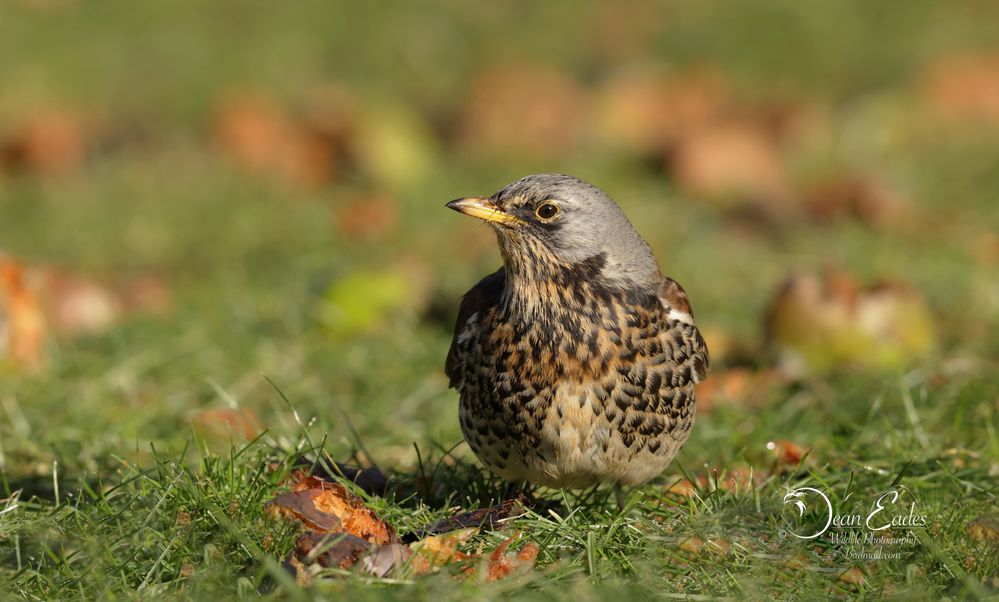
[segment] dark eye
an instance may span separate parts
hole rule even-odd
[[[551,220],[559,214],[559,207],[551,202],[546,202],[539,205],[536,209],[536,213],[537,217],[543,220]]]

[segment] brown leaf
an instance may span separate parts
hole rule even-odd
[[[969,522],[967,526],[967,532],[970,538],[979,541],[999,542],[999,514],[995,513],[981,516]]]
[[[794,468],[800,464],[810,450],[788,440],[769,441],[766,446],[777,460],[778,464]]]
[[[122,305],[127,312],[145,312],[153,314],[165,314],[171,310],[173,303],[171,288],[165,280],[152,274],[144,274],[128,280],[119,290],[119,294]]]
[[[461,513],[438,520],[423,531],[428,534],[438,534],[471,527],[479,529],[494,530],[502,520],[523,512],[525,499],[517,498],[504,501],[500,504],[495,506]]]
[[[7,170],[32,172],[44,175],[61,175],[74,171],[82,164],[86,150],[86,143],[83,126],[79,117],[68,111],[59,109],[47,109],[25,116],[17,126],[0,141],[0,172]]]
[[[777,350],[780,371],[790,377],[800,377],[811,372],[821,372],[843,367],[877,370],[899,368],[921,358],[934,345],[936,337],[936,322],[919,292],[901,283],[888,282],[862,287],[849,275],[833,270],[822,276],[808,274],[792,276],[780,288],[770,306],[766,320],[768,342]]]
[[[322,136],[308,129],[297,119],[268,97],[256,92],[231,93],[221,102],[215,119],[214,136],[220,148],[247,170],[276,178],[297,185],[313,187],[331,180],[334,170],[334,150],[330,142]]]
[[[334,214],[337,230],[349,239],[376,240],[390,235],[394,230],[398,220],[398,205],[391,196],[381,193],[374,193],[348,199],[335,205]]]
[[[744,121],[728,121],[711,124],[691,131],[682,136],[668,158],[668,169],[671,176],[685,194],[697,199],[714,202],[723,208],[740,208],[749,205],[773,217],[779,217],[791,210],[791,189],[776,142],[759,126]]]
[[[660,156],[686,134],[706,126],[720,117],[728,101],[727,86],[722,76],[715,71],[701,68],[675,74],[647,71],[625,73],[607,81],[595,95],[592,122],[598,133],[609,144],[623,147],[633,153],[645,156]]]
[[[711,378],[697,385],[697,407],[699,412],[709,412],[716,407],[727,406],[744,406],[757,407],[763,403],[767,393],[779,385],[781,381],[777,373],[772,370],[752,370],[748,368],[731,368],[711,373]]]
[[[475,527],[462,529],[439,535],[428,536],[417,542],[413,543],[411,547],[416,556],[413,562],[414,569],[417,574],[424,574],[450,563],[476,557],[457,551],[458,546],[477,534],[479,530]]]
[[[882,227],[892,226],[896,228],[912,220],[912,204],[897,191],[883,182],[871,177],[853,174],[847,174],[820,181],[805,193],[807,209],[814,219],[824,222],[831,222],[844,218],[851,218],[869,226]]]
[[[305,533],[297,540],[296,545],[285,562],[285,567],[295,574],[296,582],[303,587],[309,585],[316,574],[324,568],[350,569],[367,553],[375,546],[368,541],[346,534]]]
[[[378,577],[386,577],[393,571],[408,562],[413,555],[413,551],[408,545],[397,543],[392,543],[376,547],[368,556],[363,559],[363,565],[365,570],[369,573]]]
[[[354,483],[363,491],[371,495],[382,495],[386,490],[389,478],[374,466],[368,466],[360,467],[341,462],[333,462],[335,470],[327,471],[324,463],[317,463],[307,457],[301,457],[295,464],[301,468],[292,473],[290,482],[297,482],[311,475],[326,481],[332,481],[338,478],[345,478]],[[358,460],[364,462],[363,458]]]
[[[313,476],[302,479],[294,486],[292,492],[280,495],[268,503],[268,507],[277,514],[294,518],[302,522],[308,529],[321,533],[347,533],[376,544],[384,544],[396,542],[395,530],[382,520],[357,496],[338,483],[327,482]]]
[[[581,134],[581,127],[584,115],[583,95],[576,81],[569,76],[551,67],[529,63],[507,63],[486,68],[472,83],[469,102],[462,120],[461,139],[463,146],[477,154],[493,154],[553,159],[563,156],[574,148]]]
[[[123,313],[121,300],[114,291],[95,280],[58,269],[46,269],[39,272],[43,279],[39,284],[53,329],[59,334],[65,336],[75,336],[103,332],[119,321]]]
[[[704,547],[704,540],[695,536],[691,536],[680,542],[678,546],[679,549],[696,555],[700,553]]]
[[[866,584],[866,576],[863,571],[863,570],[858,567],[851,567],[838,575],[837,580],[853,586],[862,586]]]
[[[523,573],[534,567],[540,548],[535,542],[527,542],[519,552],[513,553],[507,553],[508,547],[521,534],[517,533],[504,541],[490,554],[486,562],[485,571],[485,581],[496,581],[517,573]],[[474,569],[469,569],[469,575],[475,574]]]
[[[929,68],[923,84],[924,93],[931,107],[942,117],[949,120],[973,124],[980,123],[999,127],[999,54],[964,54],[943,58]]]
[[[249,441],[257,437],[263,430],[259,419],[254,411],[245,407],[231,408],[207,409],[197,411],[192,414],[190,420],[200,435],[217,439],[230,439],[234,436]]]
[[[0,360],[9,359],[13,365],[30,370],[39,370],[45,364],[44,346],[48,330],[48,325],[39,299],[36,293],[29,288],[25,280],[25,267],[15,260],[0,254]]]

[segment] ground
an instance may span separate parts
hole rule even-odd
[[[331,3],[249,7],[236,4],[23,1],[0,7],[0,248],[21,271],[69,274],[113,291],[109,319],[90,329],[50,314],[40,349],[25,361],[0,344],[0,590],[26,598],[496,598],[605,599],[610,596],[975,598],[999,593],[996,517],[999,470],[999,170],[999,109],[986,88],[997,85],[998,13],[989,4],[879,3],[641,3],[627,16],[598,3],[483,6],[444,2],[435,10]],[[269,515],[264,504],[290,487],[296,464],[321,458],[380,467],[390,478],[387,492],[364,501],[400,533],[413,533],[440,518],[499,502],[509,489],[483,471],[460,440],[456,397],[442,371],[461,292],[499,265],[491,232],[443,207],[451,198],[490,192],[535,170],[573,173],[610,191],[653,247],[665,271],[684,285],[714,351],[715,366],[690,440],[666,474],[646,487],[626,491],[623,509],[609,488],[586,492],[534,491],[525,513],[468,541],[463,551],[489,550],[517,533],[513,548],[539,544],[535,568],[488,584],[452,564],[433,574],[379,579],[352,569],[300,588],[282,568],[301,526]],[[925,303],[934,326],[930,344],[871,365],[838,356],[811,370],[788,370],[764,335],[766,307],[787,276],[828,270],[851,282],[901,281]],[[801,524],[789,493],[802,486],[822,491],[838,514],[868,516],[885,492],[898,491],[899,501],[878,516],[912,516],[917,526],[896,524],[889,540],[851,544],[843,524],[814,539],[796,538],[824,523],[814,494]],[[643,87],[611,86],[618,74],[666,73],[666,98],[691,98],[686,109],[614,112],[615,100],[640,107]],[[849,194],[815,192],[829,181],[862,183]],[[35,121],[39,151],[22,124]]]

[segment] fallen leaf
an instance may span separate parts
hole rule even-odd
[[[700,553],[704,547],[704,540],[695,536],[691,536],[680,542],[678,546],[679,549],[694,554],[700,554]]]
[[[862,586],[866,584],[866,576],[860,567],[853,567],[844,571],[837,576],[837,580],[854,586]]]
[[[790,441],[785,440],[769,441],[765,446],[772,454],[778,463],[790,467],[797,467],[806,456],[810,450]]]
[[[347,533],[376,544],[385,544],[395,542],[396,537],[394,529],[378,517],[376,513],[365,505],[363,500],[338,483],[328,482],[310,475],[295,484],[292,491],[278,496],[267,504],[273,513],[294,518],[303,523],[308,529],[320,533]]]
[[[190,416],[190,420],[197,432],[203,437],[231,441],[234,436],[245,441],[250,441],[257,437],[263,430],[261,423],[255,412],[247,407],[206,409],[196,411]]]
[[[811,564],[811,559],[805,554],[800,551],[787,559],[784,563],[784,567],[791,569],[803,569],[808,568]]]
[[[730,555],[732,544],[729,540],[722,538],[711,538],[706,543],[706,547],[708,551],[716,555],[725,556]]]
[[[23,117],[13,130],[0,139],[0,171],[22,171],[48,175],[61,175],[77,170],[83,161],[86,151],[86,138],[80,117],[65,109],[43,109]]]
[[[426,120],[410,106],[401,102],[383,102],[366,106],[360,113],[357,129],[351,148],[351,156],[358,166],[379,188],[398,194],[426,181],[435,174],[435,167],[440,161],[440,151],[438,141]]]
[[[999,514],[994,513],[981,516],[969,522],[967,526],[967,532],[970,538],[979,541],[999,542]]]
[[[485,563],[485,580],[490,582],[499,580],[514,574],[521,574],[533,568],[540,548],[535,542],[527,542],[519,552],[507,553],[509,546],[521,535],[517,533],[504,541],[491,553]],[[471,576],[476,575],[475,567],[471,567],[467,573]]]
[[[479,530],[475,528],[466,528],[439,535],[434,535],[426,537],[410,545],[416,557],[413,562],[416,574],[424,574],[455,561],[467,560],[476,557],[457,551],[458,546],[477,534]]]
[[[504,501],[498,505],[461,513],[438,520],[423,531],[427,534],[438,534],[471,527],[479,529],[494,530],[498,525],[500,521],[523,512],[524,508],[524,498],[517,498]]]
[[[214,136],[219,148],[247,170],[306,187],[313,187],[328,181],[334,176],[335,161],[333,149],[329,141],[304,126],[303,122],[273,100],[261,93],[244,91],[228,93],[221,101],[215,117]]]
[[[297,583],[303,587],[308,586],[316,575],[324,568],[350,569],[366,554],[374,548],[373,544],[363,539],[347,534],[304,533],[297,541],[295,547],[289,555],[284,564],[295,576]]]
[[[418,263],[410,263],[404,266],[378,270],[370,269],[359,269],[343,276],[331,284],[320,302],[318,309],[319,319],[327,334],[336,339],[344,339],[377,329],[391,327],[395,316],[405,313],[418,313],[429,299],[429,277],[424,266]]]
[[[768,340],[778,353],[778,366],[782,373],[790,377],[799,377],[811,372],[821,372],[843,367],[879,370],[899,368],[920,358],[934,345],[936,335],[935,322],[921,294],[904,284],[888,282],[862,288],[853,278],[841,272],[832,271],[821,278],[810,273],[789,278],[779,290],[770,305],[765,323]]]
[[[150,274],[143,274],[126,281],[119,289],[120,300],[126,312],[141,312],[153,314],[166,314],[171,310],[173,303],[171,288],[163,278]]]
[[[853,219],[869,226],[898,228],[912,221],[913,205],[896,190],[885,183],[872,177],[853,174],[848,174],[829,178],[814,185],[805,194],[807,209],[813,218],[822,222],[832,222],[845,218]]]
[[[792,191],[777,144],[760,126],[740,121],[729,121],[710,124],[685,134],[669,154],[667,160],[669,174],[684,194],[699,200],[709,201],[724,209],[753,208],[777,219],[792,211]]]
[[[13,366],[31,370],[39,370],[45,363],[44,347],[48,331],[48,323],[43,311],[41,302],[35,292],[30,289],[25,281],[25,267],[16,260],[0,254],[0,361],[9,360]]]
[[[338,478],[345,478],[354,483],[363,491],[371,495],[382,495],[386,490],[389,478],[376,467],[372,466],[357,466],[341,462],[333,462],[335,470],[327,471],[324,464],[316,462],[308,458],[302,457],[295,464],[302,468],[294,471],[291,476],[291,482],[297,482],[311,475],[327,481],[332,481]]]
[[[697,385],[697,408],[699,412],[709,412],[718,407],[727,406],[742,406],[757,407],[765,401],[767,393],[781,384],[781,380],[774,370],[754,370],[747,368],[730,368],[711,373],[711,378]]]
[[[398,209],[397,204],[391,196],[383,193],[373,193],[343,200],[335,205],[334,215],[337,231],[349,239],[375,240],[389,236],[395,228],[398,218]]]
[[[721,74],[711,69],[699,68],[679,73],[668,73],[647,70],[622,73],[604,83],[594,95],[591,123],[600,138],[610,145],[622,147],[632,153],[642,156],[660,156],[677,143],[682,136],[718,120],[724,111],[728,102],[727,85]]]
[[[121,319],[123,312],[121,300],[113,290],[95,280],[57,269],[48,269],[37,272],[43,280],[37,285],[43,296],[50,322],[56,333],[65,336],[73,336],[103,332]]]
[[[409,546],[398,543],[392,543],[376,547],[367,557],[363,558],[363,568],[369,573],[377,577],[386,577],[392,572],[410,561],[413,555],[413,551]]]
[[[933,110],[942,117],[951,121],[995,126],[999,126],[999,54],[969,54],[944,57],[929,67],[923,83],[923,92]]]
[[[581,136],[584,116],[584,96],[577,82],[571,77],[551,67],[534,63],[515,62],[487,67],[472,81],[468,104],[461,121],[460,136],[462,146],[474,155],[526,157],[551,160],[565,155],[575,147]]]

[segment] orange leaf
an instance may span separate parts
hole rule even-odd
[[[305,524],[307,528],[320,533],[347,533],[376,544],[386,544],[396,541],[394,529],[378,517],[376,513],[365,505],[363,500],[338,483],[327,482],[311,476],[303,479],[294,486],[292,492],[281,495],[267,503],[275,514],[293,517]]]

